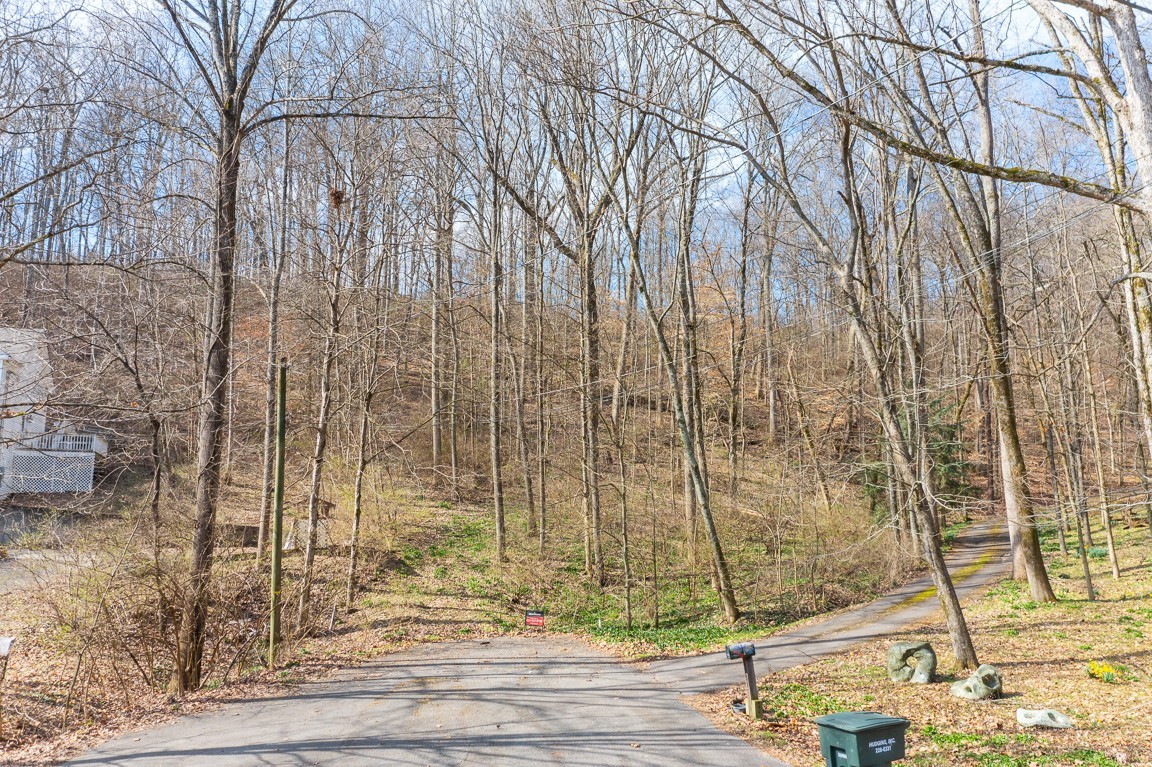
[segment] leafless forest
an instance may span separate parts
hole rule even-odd
[[[416,523],[414,505],[481,511],[483,549],[511,610],[535,606],[566,583],[631,629],[696,611],[723,623],[784,620],[847,604],[926,567],[936,580],[958,664],[978,662],[941,556],[949,527],[978,515],[1006,517],[1016,572],[1037,602],[1053,600],[1039,535],[1054,529],[1063,550],[1112,546],[1111,525],[1143,524],[1152,436],[1152,306],[1145,267],[1152,200],[1152,87],[1146,48],[1152,12],[1126,0],[709,0],[439,0],[422,4],[332,0],[148,0],[70,5],[17,0],[0,8],[0,325],[45,330],[56,381],[47,414],[109,429],[113,450],[94,494],[65,502],[60,513],[84,518],[77,556],[88,565],[55,604],[61,639],[76,664],[68,695],[101,663],[156,689],[187,692],[260,660],[265,623],[277,365],[289,361],[287,509],[295,546],[286,560],[285,635],[326,632],[379,577]],[[239,547],[225,532],[255,526],[257,546]]]

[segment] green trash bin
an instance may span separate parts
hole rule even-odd
[[[877,767],[890,764],[905,757],[905,731],[909,724],[908,720],[872,712],[843,712],[820,717],[815,720],[818,727],[822,755],[827,767]]]

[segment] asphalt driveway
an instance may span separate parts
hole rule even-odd
[[[427,645],[338,674],[324,682],[301,685],[288,697],[235,702],[211,713],[183,718],[165,727],[119,736],[67,764],[127,767],[222,767],[330,765],[357,767],[364,765],[498,767],[657,765],[666,767],[787,767],[734,737],[721,732],[635,664],[623,664],[573,639],[504,638]]]
[[[713,653],[642,664],[622,663],[571,638],[505,637],[496,639],[429,644],[339,673],[321,682],[306,683],[284,697],[233,702],[213,712],[182,718],[167,726],[120,736],[67,763],[79,767],[224,767],[330,765],[357,767],[365,765],[506,767],[658,765],[662,767],[789,767],[720,730],[677,697],[743,683],[741,666]],[[939,605],[927,579],[917,580],[869,604],[757,643],[760,674],[800,665],[931,616]],[[948,561],[962,597],[1007,573],[1007,537],[1000,526],[985,523],[968,530]]]

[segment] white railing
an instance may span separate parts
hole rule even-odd
[[[76,434],[45,434],[26,440],[26,444],[32,449],[51,451],[86,452],[93,452],[96,438],[92,435]]]

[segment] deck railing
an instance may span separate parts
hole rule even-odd
[[[50,451],[85,452],[93,452],[95,436],[82,434],[44,434],[24,441],[26,445],[32,449]]]

